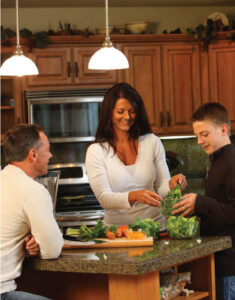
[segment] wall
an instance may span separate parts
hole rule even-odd
[[[110,25],[122,25],[128,22],[144,20],[149,20],[152,24],[150,30],[156,33],[161,33],[165,28],[169,31],[176,29],[179,26],[184,33],[186,28],[195,27],[199,24],[204,22],[205,19],[210,13],[218,11],[225,13],[230,19],[235,19],[235,3],[234,6],[220,7],[213,6],[207,7],[112,7],[109,9]],[[105,10],[101,7],[91,7],[93,8],[83,7],[45,8],[20,8],[20,29],[26,28],[30,29],[33,33],[38,31],[51,29],[57,31],[59,28],[59,21],[63,22],[69,22],[73,28],[84,29],[88,27],[92,30],[98,27],[103,27],[105,24]],[[15,8],[2,8],[2,25],[15,30]]]

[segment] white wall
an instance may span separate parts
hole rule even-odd
[[[109,8],[110,25],[122,25],[128,22],[144,20],[149,20],[152,24],[151,28],[154,33],[161,33],[165,29],[170,31],[180,27],[182,31],[190,27],[195,27],[199,24],[204,22],[205,19],[210,13],[218,11],[225,13],[231,20],[231,18],[235,20],[235,6],[225,7],[215,7],[209,6],[211,7],[113,7]],[[55,30],[59,30],[58,21],[70,23],[73,28],[82,29],[89,27],[91,31],[98,27],[103,27],[105,24],[105,12],[103,7],[94,7],[90,8],[86,7],[63,8],[20,8],[20,29],[25,28],[30,29],[33,33],[38,31],[51,29]],[[2,8],[2,25],[15,30],[15,8]]]

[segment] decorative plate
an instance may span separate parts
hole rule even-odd
[[[213,12],[215,13],[210,13],[212,14],[208,15],[204,22],[204,25],[208,24],[207,23],[207,19],[213,19],[211,20],[215,21],[219,19],[221,19],[222,22],[224,26],[228,26],[229,24],[228,18],[224,13],[218,12]]]

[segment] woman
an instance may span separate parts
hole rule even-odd
[[[161,214],[160,206],[160,202],[165,195],[179,182],[184,182],[183,189],[186,185],[185,177],[180,174],[175,176],[170,179],[170,176],[165,157],[165,151],[159,138],[152,133],[148,120],[144,104],[142,99],[135,89],[126,83],[121,83],[114,85],[106,94],[101,109],[100,118],[95,141],[87,150],[86,159],[86,166],[89,182],[94,193],[101,205],[105,209],[104,223],[109,226],[112,225],[123,225],[133,223],[137,217],[144,218],[149,217],[162,223],[162,229],[164,229],[164,218]]]

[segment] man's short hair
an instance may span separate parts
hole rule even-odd
[[[11,129],[6,132],[4,136],[3,145],[3,151],[5,164],[16,162],[20,162],[24,160],[27,156],[30,149],[34,148],[38,149],[41,145],[40,141],[40,137],[39,133],[43,131],[43,127],[39,125],[29,124],[20,124],[15,126]]]
[[[218,103],[214,102],[208,102],[210,103],[206,103],[199,107],[195,112],[192,117],[192,122],[199,121],[208,120],[218,125],[227,124],[229,129],[228,135],[229,134],[230,134],[231,123],[230,120],[228,113],[225,107]]]

